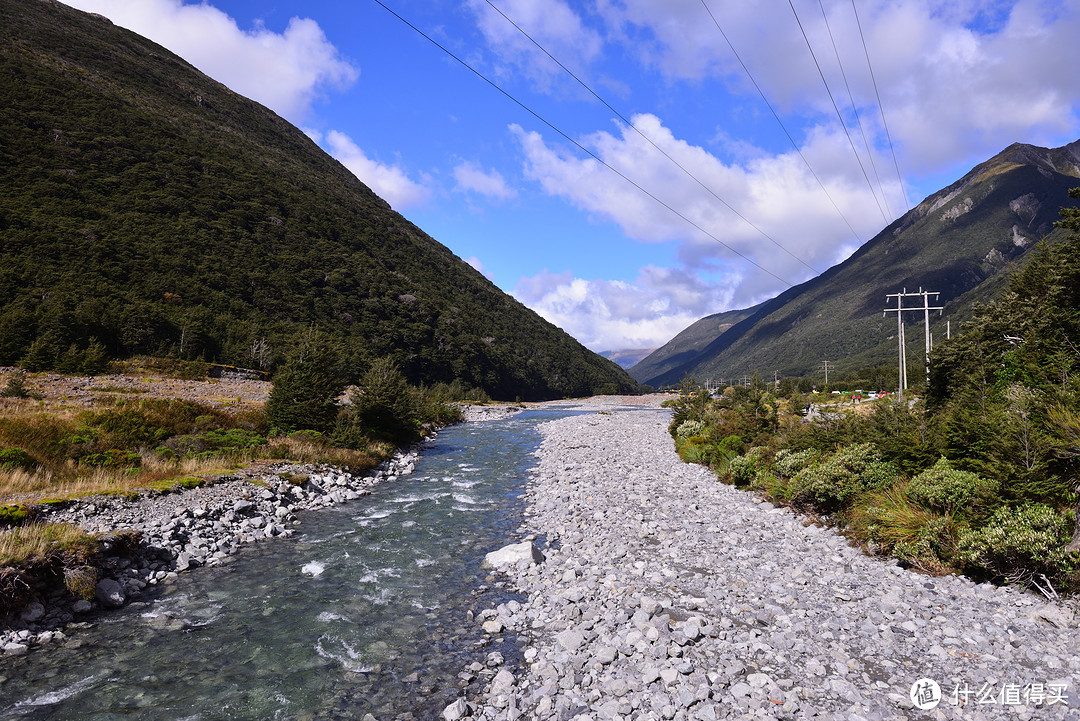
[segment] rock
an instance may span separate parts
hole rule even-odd
[[[126,599],[122,585],[114,579],[105,578],[99,581],[96,586],[95,591],[95,597],[102,606],[108,608],[117,608],[123,606]]]
[[[44,617],[46,613],[44,605],[37,601],[33,601],[26,606],[20,614],[20,619],[26,623],[35,623]]]
[[[72,612],[78,614],[83,614],[93,610],[93,604],[86,600],[81,599],[75,602],[72,607]]]
[[[22,656],[27,653],[29,648],[27,644],[15,642],[8,642],[4,644],[3,649],[4,654],[10,656]]]
[[[490,620],[482,623],[482,630],[488,634],[497,634],[502,632],[503,628],[503,624],[497,620]]]
[[[505,669],[501,669],[492,680],[490,692],[497,695],[501,694],[505,694],[515,685],[515,677],[511,672]]]
[[[1032,611],[1029,617],[1033,620],[1048,624],[1058,628],[1068,628],[1074,624],[1074,613],[1069,609],[1062,606],[1052,604],[1048,604]]]
[[[544,563],[545,557],[532,541],[527,541],[508,545],[487,554],[481,565],[486,568],[495,569],[509,565],[515,565],[520,562],[529,562],[535,564]]]
[[[618,657],[618,653],[617,649],[611,646],[601,646],[596,651],[594,657],[596,661],[604,665],[610,664]]]
[[[446,721],[455,721],[470,716],[471,714],[468,704],[465,699],[460,698],[455,701],[444,708],[442,712],[442,718]]]
[[[585,642],[584,635],[580,630],[569,629],[556,635],[556,639],[560,645],[567,651],[571,652],[575,651]]]

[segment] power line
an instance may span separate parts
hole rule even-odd
[[[818,274],[822,272],[792,252],[747,218],[675,159],[611,105],[586,83],[560,61],[490,0],[485,0],[487,4],[537,47],[541,51],[609,110],[691,179],[756,231],[805,267]]]
[[[772,105],[729,38],[722,28],[714,14],[707,4],[705,0],[700,1],[746,74],[777,122],[811,174],[853,235],[861,244],[863,241],[850,222],[841,210],[811,165]]]
[[[855,0],[851,0],[853,9],[863,48],[874,89],[878,107],[894,163],[895,168],[900,185],[905,204],[906,209],[910,211],[910,204],[908,203],[906,190],[904,190],[903,178],[900,171],[894,147],[888,127],[882,102],[869,54],[868,49],[855,2]]]
[[[824,21],[834,52],[855,118],[877,183],[880,190],[883,202],[890,218],[894,217],[888,202],[884,187],[879,176],[872,148],[867,138],[861,119],[838,49],[822,0],[818,0]]]
[[[569,142],[672,213],[705,235],[755,267],[789,287],[794,284],[779,276],[724,242],[714,235],[630,178],[554,125],[507,91],[385,4],[382,0],[373,0],[384,9],[507,98]]]
[[[804,27],[794,7],[792,0],[788,1],[800,30],[816,66],[838,118],[848,140],[860,168],[869,187],[881,214],[886,223],[890,222],[883,209],[852,139],[849,131],[840,111],[809,40]]]

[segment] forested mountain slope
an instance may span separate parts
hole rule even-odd
[[[1027,250],[1044,235],[1059,240],[1065,233],[1052,227],[1062,206],[1075,204],[1067,196],[1080,177],[1080,145],[1080,141],[1054,150],[1016,143],[975,168],[956,183],[932,195],[872,239],[844,262],[756,307],[754,314],[723,332],[697,352],[684,356],[680,365],[658,367],[656,373],[630,369],[637,380],[656,386],[678,383],[685,375],[706,378],[778,373],[791,376],[811,375],[826,359],[838,373],[885,365],[896,367],[896,314],[883,317],[887,294],[924,289],[941,292],[936,305],[944,305],[943,318],[933,317],[935,337],[944,338],[946,320],[956,329],[958,321],[970,319],[972,303],[993,301],[1003,290],[1008,278],[1027,264]],[[906,334],[911,378],[917,378],[923,355],[922,313],[906,313],[904,321],[912,327]],[[658,356],[671,350],[666,346],[652,354]]]
[[[110,355],[153,354],[274,368],[300,332],[313,325],[341,343],[356,375],[377,358],[392,356],[413,383],[461,380],[498,398],[542,399],[636,389],[636,383],[615,364],[596,355],[504,293],[442,245],[404,219],[300,131],[264,107],[235,94],[163,48],[107,21],[49,0],[0,0],[0,231],[0,366],[29,358],[37,365],[53,365],[99,340]]]

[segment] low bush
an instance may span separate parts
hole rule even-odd
[[[79,462],[83,465],[104,468],[136,468],[140,466],[142,461],[141,455],[134,451],[127,451],[119,449],[109,449],[102,452],[89,454],[81,458]]]
[[[676,436],[681,439],[685,440],[695,436],[699,436],[705,431],[706,425],[703,421],[697,420],[685,420],[676,428]]]
[[[908,492],[912,499],[925,506],[943,512],[961,511],[971,503],[997,490],[998,483],[982,477],[975,473],[959,470],[952,467],[948,460],[942,457],[935,465],[914,477],[908,487]]]
[[[1060,512],[1044,504],[1035,503],[1021,506],[1004,506],[997,509],[984,527],[966,529],[960,536],[957,559],[976,573],[1004,579],[1009,582],[1027,585],[1040,585],[1047,582],[1063,582],[1066,576],[1076,569],[1076,556],[1064,549],[1071,539],[1074,525],[1073,512]]]
[[[801,471],[812,464],[817,457],[817,453],[811,449],[799,451],[793,451],[789,449],[782,449],[776,453],[774,460],[774,466],[778,474],[782,477],[787,478],[791,478],[795,476]]]
[[[0,450],[0,470],[9,471],[19,469],[30,471],[36,466],[36,463],[31,455],[21,448],[4,448]]]
[[[766,449],[762,447],[753,447],[745,454],[731,459],[727,466],[727,472],[732,483],[738,486],[745,486],[754,481],[759,472],[765,470],[764,456]]]
[[[818,463],[806,467],[794,477],[795,498],[798,502],[816,507],[820,510],[827,512],[838,510],[846,506],[860,493],[887,488],[896,481],[897,473],[893,465],[883,460],[877,448],[871,443],[847,445]]]

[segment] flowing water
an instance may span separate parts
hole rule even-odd
[[[95,619],[90,628],[70,632],[67,643],[18,658],[0,658],[0,718],[105,720],[110,719],[360,719],[369,712],[378,720],[437,718],[442,708],[461,694],[463,667],[499,649],[511,663],[521,651],[510,634],[485,646],[477,621],[467,621],[467,613],[514,599],[491,584],[480,564],[484,553],[520,539],[516,536],[525,481],[540,439],[535,425],[569,411],[528,411],[508,420],[450,426],[424,447],[415,474],[376,487],[371,495],[339,507],[306,513],[294,538],[267,542],[235,555],[230,563],[184,575],[149,598]]]

